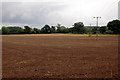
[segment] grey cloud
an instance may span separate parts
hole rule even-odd
[[[47,23],[46,24],[50,22],[50,23],[52,23],[51,21],[54,19],[55,20],[59,18],[60,18],[60,16],[59,12],[63,12],[61,11],[64,10],[67,6],[61,3],[53,2],[55,3],[40,3],[34,2],[30,3],[30,2],[25,3],[17,2],[7,2],[9,3],[4,2],[3,4],[2,2],[2,20],[3,24],[8,23],[17,23],[21,24],[19,23],[24,24],[43,24]]]
[[[2,23],[5,25],[26,25],[26,24],[34,26],[35,24],[35,28],[37,26],[41,26],[41,27],[45,25],[46,24],[53,25],[57,25],[55,24],[59,23],[68,27],[69,27],[74,24],[73,23],[77,21],[77,22],[80,21],[84,22],[85,25],[90,25],[88,24],[96,25],[96,20],[92,18],[95,16],[101,16],[102,18],[100,20],[99,24],[104,25],[110,20],[117,18],[117,6],[118,2],[115,2],[114,4],[108,0],[108,2],[103,0],[97,0],[99,1],[93,0],[89,0],[91,1],[85,0],[68,0],[65,2],[64,0],[60,2],[59,0],[58,2],[52,1],[51,0],[47,2],[42,1],[44,2],[2,2]],[[81,3],[83,2],[84,4]],[[87,6],[86,4],[87,1]]]

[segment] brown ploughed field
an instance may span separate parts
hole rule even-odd
[[[95,35],[90,37],[87,35],[81,35],[61,34],[40,34],[32,35],[34,34],[31,35],[3,35],[2,38],[2,54],[2,62],[3,62],[2,66],[3,74],[3,78],[111,78],[117,76],[118,72],[118,36],[104,35],[99,35],[97,40]]]

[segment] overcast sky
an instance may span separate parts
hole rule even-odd
[[[95,25],[96,23],[96,19],[92,18],[95,16],[100,16],[102,17],[99,22],[100,25],[106,25],[107,23],[108,22],[114,19],[117,19],[118,17],[118,1],[120,0],[17,0],[13,1],[8,0],[4,0],[4,2],[2,2],[2,25],[9,26],[9,25],[22,26],[27,25],[32,27],[36,27],[38,28],[42,27],[46,24],[51,25],[57,25],[58,23],[62,25],[67,27],[71,27],[75,22],[79,22],[80,21],[84,23],[84,25],[91,25],[89,24]]]

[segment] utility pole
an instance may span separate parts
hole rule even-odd
[[[96,39],[98,39],[98,31],[99,19],[102,17],[94,17],[92,18],[96,18],[97,23],[96,21],[96,29],[97,27],[96,32]]]

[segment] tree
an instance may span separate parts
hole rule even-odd
[[[110,21],[107,25],[108,29],[109,30],[113,31],[114,34],[120,34],[120,21],[118,20],[112,20],[114,21]]]
[[[106,26],[102,26],[101,28],[100,26],[100,32],[101,34],[105,34],[105,33],[107,29],[107,27]]]
[[[0,29],[0,34],[2,34],[2,29]]]
[[[64,26],[59,27],[61,28],[61,32],[64,33],[68,33],[69,32],[68,28],[67,28]]]
[[[85,27],[85,33],[88,34],[92,34],[92,27]]]
[[[60,26],[58,26],[57,29],[57,33],[61,33],[62,31]]]
[[[64,26],[57,26],[57,33],[69,33],[69,29]]]
[[[76,22],[78,23],[74,23],[73,27],[74,25],[73,29],[73,33],[78,33],[83,34],[85,31],[84,24],[81,22]]]
[[[33,33],[36,34],[40,34],[40,29],[34,28],[33,28]]]
[[[98,34],[96,33],[97,29],[98,28],[94,27],[92,29],[92,34]]]
[[[50,29],[51,33],[55,33],[56,31],[55,25],[54,27],[53,25]]]
[[[42,33],[51,33],[50,26],[49,25],[45,25],[41,30]]]
[[[24,33],[24,29],[23,29],[20,27],[14,26],[16,27],[6,27],[9,29],[9,33],[12,34],[19,34]]]
[[[56,32],[59,33],[61,33],[61,27],[60,29],[61,25],[62,24],[57,24],[56,28],[57,26],[57,28]]]
[[[2,29],[2,34],[8,34],[9,33],[9,29],[7,27],[3,26]]]
[[[32,28],[31,28],[28,26],[24,26],[25,30],[26,35],[27,34],[31,34],[32,32]]]
[[[111,30],[106,30],[106,32],[104,33],[109,34],[113,34],[113,31]]]
[[[69,33],[73,33],[73,27],[72,27],[68,29],[69,31]]]

